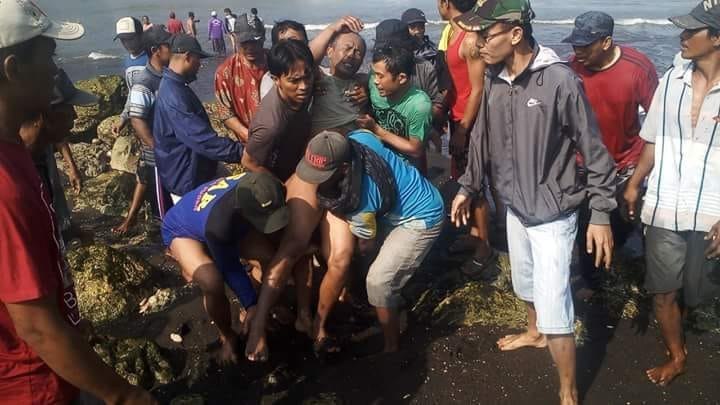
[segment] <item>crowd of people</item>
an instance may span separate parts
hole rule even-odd
[[[164,26],[127,16],[117,20],[116,36],[128,52],[123,73],[130,92],[117,130],[130,124],[142,146],[136,187],[126,219],[113,231],[126,234],[146,198],[161,223],[162,240],[186,280],[199,286],[207,314],[220,333],[222,362],[266,361],[271,353],[266,337],[270,314],[289,284],[295,289],[295,329],[309,336],[317,354],[341,350],[326,324],[339,299],[363,301],[348,289],[357,256],[369,258],[364,290],[384,335],[384,352],[399,351],[405,307],[401,290],[421,264],[446,226],[468,227],[473,256],[458,270],[471,280],[492,280],[498,274],[497,255],[489,240],[490,198],[496,208],[493,218],[505,228],[514,291],[527,305],[527,330],[498,340],[499,350],[548,347],[558,371],[560,404],[577,404],[574,312],[570,276],[574,245],[578,247],[581,269],[591,286],[597,269],[611,267],[613,250],[641,228],[645,237],[646,281],[668,358],[664,364],[647,370],[649,380],[663,387],[685,371],[687,352],[682,328],[683,312],[717,296],[720,284],[720,150],[715,136],[720,118],[720,4],[705,0],[686,15],[669,18],[681,31],[681,52],[661,79],[645,54],[613,41],[614,20],[604,12],[590,11],[577,17],[566,41],[575,51],[567,64],[533,37],[533,11],[528,0],[438,0],[438,12],[448,23],[437,46],[425,34],[426,14],[415,8],[378,24],[372,50],[359,34],[365,27],[359,17],[343,16],[310,40],[302,23],[290,20],[277,21],[271,31],[271,48],[265,49],[265,27],[256,10],[237,16],[226,8],[224,21],[211,12],[207,30],[215,54],[229,54],[215,72],[216,112],[231,135],[219,136],[201,102],[190,86],[208,54],[199,44],[194,12],[183,25],[172,12]],[[53,151],[62,151],[74,189],[83,186],[64,139],[74,124],[74,106],[93,104],[96,97],[78,90],[53,60],[57,40],[75,40],[85,33],[81,24],[53,22],[30,1],[0,2],[0,270],[0,390],[11,403],[155,403],[149,393],[124,381],[94,353],[82,337],[84,327],[65,254],[63,229],[69,219]],[[451,176],[460,186],[449,207],[427,176],[427,152],[432,143],[445,132],[450,134]],[[241,330],[234,330],[226,285],[242,304]],[[222,163],[241,163],[243,172],[230,174]],[[369,73],[360,72],[367,51],[372,53]]]

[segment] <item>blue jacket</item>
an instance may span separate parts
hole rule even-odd
[[[189,86],[185,78],[165,68],[155,104],[153,128],[154,148],[156,163],[163,186],[170,193],[181,196],[206,182],[217,178],[217,162],[240,162],[243,150],[241,143],[219,136],[212,127],[208,116],[201,102]]]

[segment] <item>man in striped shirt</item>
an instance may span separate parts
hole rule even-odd
[[[647,225],[646,240],[646,269],[645,289],[653,295],[655,313],[669,357],[664,365],[647,370],[648,379],[663,387],[685,371],[687,353],[683,337],[681,301],[685,308],[692,308],[717,295],[720,290],[720,166],[720,134],[718,128],[720,121],[720,4],[716,1],[703,1],[688,14],[669,19],[683,31],[681,35],[681,57],[661,80],[640,135],[646,142],[635,172],[629,181],[624,195],[631,218],[636,217],[640,186],[649,173],[648,188],[641,214],[642,222]]]

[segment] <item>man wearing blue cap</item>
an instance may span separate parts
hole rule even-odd
[[[614,159],[617,171],[618,195],[622,197],[622,190],[633,173],[640,157],[640,153],[645,142],[639,135],[640,126],[639,107],[648,112],[658,82],[656,68],[645,55],[630,47],[617,45],[613,39],[614,21],[610,15],[599,11],[590,11],[577,17],[573,31],[563,42],[572,44],[575,54],[570,62],[570,66],[582,80],[586,94],[600,126],[603,142]],[[579,246],[581,270],[593,289],[598,274],[591,255],[584,253],[586,241],[585,235],[589,221],[589,210],[584,206],[580,213],[578,224],[579,228],[577,241]],[[616,246],[623,246],[635,226],[621,217],[624,207],[620,197],[618,207],[611,215],[611,223]]]
[[[646,266],[645,289],[652,295],[655,313],[669,358],[665,363],[646,372],[652,383],[664,386],[685,371],[687,354],[683,334],[681,301],[687,311],[717,296],[720,291],[720,192],[720,137],[718,130],[720,102],[720,2],[707,0],[702,2],[688,14],[669,19],[683,31],[680,36],[681,56],[661,80],[640,135],[646,141],[634,174],[628,182],[624,196],[631,219],[638,214],[639,188],[649,174],[648,187],[640,217],[646,228]]]

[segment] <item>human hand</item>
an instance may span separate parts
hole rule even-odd
[[[587,232],[587,239],[586,244],[587,254],[595,254],[595,267],[600,267],[601,263],[605,269],[609,269],[612,261],[612,259],[614,244],[612,232],[610,225],[605,225],[589,224]]]
[[[363,106],[368,103],[369,97],[367,90],[365,87],[358,84],[355,84],[351,89],[346,91],[345,95],[351,102],[357,106]]]
[[[374,118],[367,114],[362,114],[356,119],[356,123],[360,128],[368,130],[377,134],[376,131],[377,127],[377,123]]]
[[[640,198],[640,192],[638,187],[628,184],[623,194],[623,198],[625,202],[627,212],[623,213],[629,221],[635,221],[637,216],[636,210],[638,201]]]
[[[337,33],[342,32],[353,32],[357,33],[363,30],[364,25],[360,19],[356,17],[352,16],[344,16],[331,25],[332,30]]]
[[[119,121],[118,123],[114,123],[111,128],[111,131],[114,136],[119,136],[119,134],[122,128],[121,129],[121,124]]]
[[[75,194],[79,194],[82,190],[82,178],[76,167],[72,167],[68,172],[68,178],[71,186]]]
[[[704,253],[708,260],[720,258],[720,221],[713,225],[710,230],[705,237],[705,240],[709,240],[711,241]]]
[[[455,197],[452,203],[451,208],[451,222],[457,227],[467,225],[470,217],[470,211],[472,199],[468,196],[460,193],[458,193]]]

